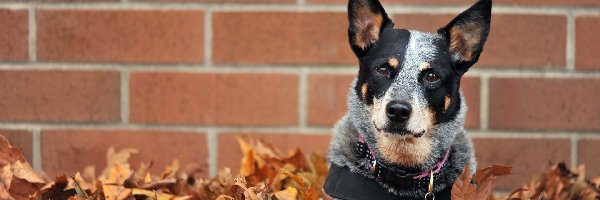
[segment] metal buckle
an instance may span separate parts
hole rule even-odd
[[[424,199],[427,200],[428,200],[428,197],[431,197],[431,200],[435,200],[435,196],[433,192],[434,182],[433,169],[432,171],[431,169],[430,174],[428,189],[428,193],[426,193]]]

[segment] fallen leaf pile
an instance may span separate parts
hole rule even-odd
[[[321,190],[328,172],[328,163],[324,157],[314,153],[306,156],[298,149],[285,153],[264,142],[237,138],[244,155],[238,175],[233,175],[229,168],[221,169],[215,178],[204,178],[204,169],[197,166],[182,167],[177,160],[166,166],[161,174],[150,174],[151,163],[141,163],[135,170],[130,166],[129,159],[133,154],[139,153],[137,149],[119,149],[109,148],[107,155],[107,167],[97,175],[94,165],[87,167],[80,172],[68,176],[64,175],[51,179],[40,173],[36,173],[26,161],[20,151],[11,145],[4,137],[0,135],[0,199],[27,199],[104,200],[144,199],[159,200],[199,200],[212,199],[225,200],[236,199],[259,200],[286,200],[290,199],[316,200],[322,197]],[[455,183],[452,192],[452,198],[456,200],[506,199],[514,200],[521,199],[600,199],[598,195],[600,178],[589,180],[584,178],[584,166],[570,172],[563,163],[552,166],[544,173],[523,187],[515,190],[507,197],[494,197],[493,187],[496,177],[511,174],[511,167],[495,165],[479,170],[472,177],[468,167]]]
[[[600,199],[600,176],[592,180],[585,178],[585,166],[581,165],[574,171],[572,171],[567,168],[565,163],[560,163],[553,165],[549,165],[548,169],[543,173],[531,179],[530,183],[512,191],[508,197],[502,199],[518,200],[519,199],[534,199],[571,200],[588,200]]]

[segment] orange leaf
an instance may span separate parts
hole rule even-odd
[[[451,193],[451,199],[456,200],[469,200],[474,199],[475,196],[473,195],[474,191],[474,186],[470,183],[471,179],[471,175],[469,165],[467,165],[464,170],[463,172],[458,178],[453,185]]]
[[[319,191],[311,188],[309,183],[299,176],[286,171],[281,172],[289,176],[294,182],[300,186],[300,196],[305,200],[315,200],[319,199],[318,194]]]
[[[292,187],[288,187],[284,190],[283,190],[273,193],[273,196],[278,200],[296,200],[298,195],[298,190]]]
[[[500,176],[505,175],[512,174],[512,167],[505,166],[499,165],[493,165],[480,170],[477,170],[473,178],[476,183],[479,183],[492,176]]]

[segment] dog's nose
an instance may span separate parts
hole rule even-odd
[[[387,104],[386,108],[386,112],[389,119],[396,122],[403,122],[409,119],[410,116],[412,111],[411,104],[406,101],[392,101]]]

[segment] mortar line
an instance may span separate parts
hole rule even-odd
[[[191,10],[211,8],[217,11],[242,11],[246,10],[259,11],[301,11],[310,12],[333,11],[345,12],[347,8],[345,4],[305,4],[299,7],[298,3],[292,4],[252,4],[228,3],[224,4],[202,3],[163,3],[131,2],[126,3],[118,2],[88,2],[68,3],[39,4],[39,7],[45,9],[125,9],[144,10],[148,9],[159,10]],[[533,14],[560,14],[565,15],[571,11],[581,14],[596,14],[600,13],[600,8],[583,6],[577,7],[536,6],[529,6],[521,5],[517,6],[511,5],[495,5],[493,13],[510,13]],[[441,14],[458,13],[468,8],[469,4],[459,5],[405,5],[393,4],[391,5],[386,5],[386,11],[400,13],[422,13]],[[25,7],[34,3],[11,2],[0,5],[0,7],[15,8]]]
[[[298,6],[305,6],[306,4],[306,0],[297,0],[296,3]]]
[[[567,16],[567,32],[566,37],[567,35],[566,44],[566,67],[567,71],[575,71],[575,62],[576,50],[575,48],[576,40],[575,36],[576,32],[575,22],[575,18],[574,13],[570,12]]]
[[[483,130],[488,130],[489,126],[489,79],[490,79],[489,75],[482,75],[480,78],[480,128]]]
[[[529,132],[525,131],[519,132],[494,131],[484,131],[474,130],[469,132],[469,135],[474,138],[506,138],[529,139],[570,139],[574,134],[578,134],[580,133],[560,132],[555,133],[533,132]],[[587,133],[591,135],[595,133]]]
[[[34,128],[32,131],[32,137],[33,141],[32,148],[32,159],[33,169],[39,172],[42,170],[42,164],[41,137],[41,129],[39,128]]]
[[[596,8],[595,10],[571,10],[575,17],[582,16],[600,16],[600,12],[597,11],[600,11],[600,8]]]
[[[121,89],[120,87],[121,93],[120,91],[121,98],[120,96],[121,118],[121,123],[126,124],[130,123],[129,122],[130,107],[129,100],[130,93],[129,86],[130,74],[129,70],[122,70],[120,73],[120,81]]]
[[[212,67],[212,47],[213,45],[212,40],[213,36],[213,32],[212,17],[213,19],[212,10],[209,8],[205,10],[204,15],[204,51],[205,67]]]
[[[0,129],[11,130],[33,129],[52,130],[116,130],[114,129],[129,131],[160,131],[189,132],[194,133],[199,131],[206,132],[213,130],[219,132],[228,132],[251,133],[257,132],[270,133],[275,133],[284,135],[289,134],[316,135],[329,135],[333,124],[330,126],[324,126],[300,128],[296,126],[278,127],[240,126],[197,126],[175,125],[138,124],[106,124],[102,125],[70,124],[52,124],[30,123],[0,123]],[[592,131],[555,131],[551,132],[545,131],[530,131],[526,130],[520,131],[496,130],[489,130],[487,131],[475,129],[467,129],[470,134],[478,137],[501,136],[519,137],[556,138],[556,137],[567,138],[576,133],[579,138],[595,138],[600,139],[600,135]]]
[[[37,49],[36,42],[37,44],[36,37],[37,33],[35,32],[37,31],[36,24],[36,20],[35,7],[31,6],[28,10],[28,46],[29,62],[35,62],[37,59]]]
[[[299,74],[299,78],[298,82],[299,86],[298,95],[298,123],[300,128],[304,128],[307,127],[307,119],[308,105],[307,107],[308,101],[308,95],[310,95],[308,91],[308,76],[307,71],[306,69],[302,69]]]
[[[307,134],[312,134],[314,133],[318,134],[329,131],[333,124],[330,126],[323,126],[307,127],[301,128],[296,125],[290,126],[230,126],[196,125],[175,125],[153,124],[139,124],[135,123],[125,124],[120,123],[104,124],[74,124],[64,123],[60,124],[48,123],[12,123],[0,122],[0,129],[15,130],[33,128],[39,128],[47,130],[64,129],[96,130],[104,130],[102,129],[112,130],[116,129],[123,130],[144,130],[144,131],[156,129],[157,130],[165,130],[185,132],[194,132],[198,130],[207,131],[205,130],[213,129],[218,131],[241,132],[283,132]]]
[[[207,161],[209,169],[209,177],[216,177],[218,172],[218,132],[212,129],[209,129],[206,134],[207,138],[207,144],[208,156]]]
[[[95,71],[124,70],[136,71],[179,72],[204,73],[273,73],[296,74],[305,69],[312,73],[318,73],[348,75],[355,75],[358,68],[354,65],[268,65],[264,64],[246,65],[218,65],[218,67],[209,68],[199,67],[204,65],[168,64],[128,64],[124,63],[120,64],[104,63],[67,63],[63,62],[25,63],[16,63],[0,62],[0,69],[22,70],[31,69],[42,70],[46,69],[51,70],[75,70],[82,71],[91,70]],[[486,75],[496,77],[531,78],[600,78],[600,71],[568,71],[564,69],[525,69],[511,68],[507,69],[495,68],[477,68],[469,70],[466,76],[479,76]]]
[[[576,169],[576,168],[578,164],[578,142],[579,138],[578,138],[577,134],[572,134],[570,139],[571,145],[570,154],[571,158],[570,160],[572,168],[572,169]]]

